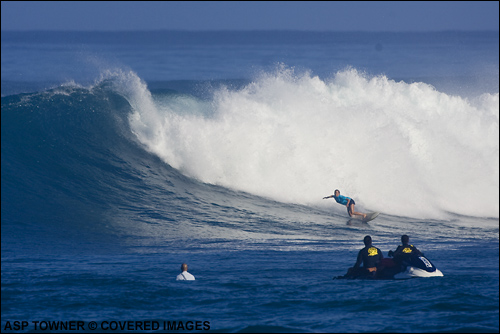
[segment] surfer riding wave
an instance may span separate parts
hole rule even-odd
[[[334,192],[334,195],[323,197],[323,199],[333,198],[335,199],[337,203],[344,205],[347,207],[347,211],[350,217],[353,217],[353,215],[359,216],[363,219],[365,219],[367,215],[363,213],[357,212],[356,212],[354,208],[355,202],[352,198],[340,195],[340,192],[337,188]]]

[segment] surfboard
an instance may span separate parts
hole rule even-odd
[[[368,222],[376,218],[379,214],[379,212],[370,212],[372,213],[367,213],[366,219],[365,217],[362,221],[364,222]]]

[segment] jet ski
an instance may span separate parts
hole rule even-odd
[[[444,276],[440,270],[435,267],[433,263],[421,254],[417,255],[413,255],[406,258],[399,263],[390,258],[383,258],[376,271],[370,272],[363,268],[349,268],[348,272],[343,276],[334,277],[334,279],[403,279],[429,277],[440,277]]]
[[[414,278],[423,277],[421,278],[430,277],[440,277],[444,276],[442,272],[434,266],[432,262],[422,255],[416,255],[410,257],[402,262],[402,264],[398,267],[402,271],[397,271],[393,274],[388,270],[391,268],[387,268],[387,274],[395,279],[403,279]],[[382,275],[384,275],[384,270],[381,271]],[[394,261],[395,260],[389,259],[390,260]],[[397,268],[397,264],[395,267]]]

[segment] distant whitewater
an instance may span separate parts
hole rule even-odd
[[[204,100],[181,94],[151,94],[145,83],[132,72],[108,72],[103,76],[112,80],[115,89],[130,102],[133,112],[129,115],[130,128],[144,146],[163,160],[186,175],[206,183],[214,184],[285,202],[304,204],[323,205],[319,199],[339,188],[343,194],[353,197],[366,208],[394,215],[424,218],[445,218],[448,213],[481,217],[499,217],[499,94],[484,94],[472,100],[439,92],[429,84],[397,82],[382,75],[372,77],[351,68],[339,72],[326,81],[307,72],[298,74],[293,69],[282,65],[274,72],[261,74],[249,84],[237,89],[226,87],[215,89],[210,99]]]

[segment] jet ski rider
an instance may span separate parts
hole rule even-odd
[[[414,245],[409,244],[409,237],[406,235],[402,235],[401,239],[402,245],[398,246],[395,252],[394,253],[391,249],[388,254],[388,255],[393,257],[394,261],[396,264],[400,264],[407,259],[412,256],[423,256],[423,252],[422,254]]]
[[[372,245],[372,237],[368,235],[364,237],[364,241],[365,247],[359,251],[356,262],[354,266],[351,270],[351,274],[359,274],[360,268],[361,263],[363,263],[363,268],[364,272],[360,274],[370,277],[375,277],[375,276],[379,262],[383,259],[383,255],[380,249]]]

